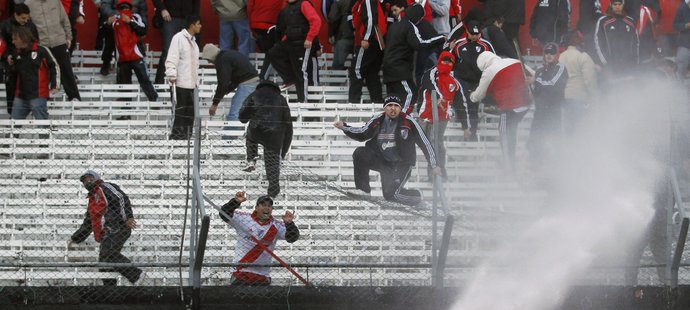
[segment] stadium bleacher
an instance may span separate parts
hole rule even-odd
[[[187,201],[187,169],[188,141],[168,140],[171,124],[171,107],[167,85],[155,85],[160,97],[158,102],[148,102],[136,83],[132,85],[115,85],[114,74],[102,77],[98,72],[99,52],[76,50],[72,59],[83,101],[67,101],[60,95],[49,103],[50,121],[8,120],[5,110],[4,89],[0,89],[0,192],[3,198],[0,207],[0,262],[97,262],[97,245],[92,239],[76,250],[68,251],[67,240],[82,221],[85,210],[85,191],[77,181],[79,175],[87,168],[99,171],[105,180],[119,184],[130,197],[140,226],[125,245],[124,253],[135,262],[175,263],[178,259]],[[295,127],[293,144],[281,174],[282,191],[276,202],[276,213],[288,209],[297,211],[302,238],[294,244],[279,243],[276,252],[291,263],[430,263],[431,221],[421,219],[427,210],[409,212],[372,202],[354,200],[344,195],[342,190],[354,188],[351,154],[361,143],[348,139],[331,125],[337,118],[355,124],[364,122],[381,109],[379,104],[347,103],[348,82],[346,71],[325,69],[320,72],[323,85],[309,87],[308,103],[294,103],[295,94],[287,92]],[[466,261],[482,256],[487,244],[498,242],[476,233],[484,227],[507,225],[500,214],[531,214],[543,200],[543,193],[521,187],[505,177],[497,162],[500,157],[496,116],[483,113],[478,142],[462,142],[462,131],[453,123],[446,132],[449,178],[445,185],[447,198],[454,214],[460,215],[460,225],[453,237],[461,247],[451,249],[451,262]],[[215,70],[202,60],[200,96],[200,110],[202,118],[201,169],[205,194],[218,203],[224,203],[236,190],[245,189],[253,195],[261,194],[267,187],[262,162],[252,174],[239,171],[245,152],[240,123],[223,121],[227,99],[213,118],[207,114],[215,84]],[[94,268],[0,268],[0,285],[98,285],[103,276],[117,278],[122,285],[128,282],[115,273],[100,273]],[[335,285],[429,283],[431,276],[428,270],[355,271],[347,268],[323,269],[318,280]],[[231,262],[235,233],[213,215],[205,261],[214,263]],[[418,163],[407,186],[421,189],[426,197],[432,197],[432,184],[428,181],[424,156],[418,149]],[[151,267],[146,285],[176,285],[178,276],[175,268]],[[205,284],[227,284],[228,268],[204,268]],[[277,271],[273,276],[276,283],[297,283],[288,273]],[[372,174],[373,196],[381,196],[379,176]],[[530,117],[520,125],[519,138],[526,138]],[[158,53],[149,52],[147,62],[150,68],[157,63]],[[262,58],[257,54],[252,57],[258,67]],[[333,56],[324,53],[321,64]],[[183,260],[188,260],[189,252],[183,251]]]

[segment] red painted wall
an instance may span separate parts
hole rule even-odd
[[[96,9],[91,1],[84,1],[86,18],[86,24],[78,26],[78,40],[82,49],[93,49],[95,45],[95,41],[97,26],[97,16]],[[208,43],[218,43],[218,38],[219,26],[217,17],[211,8],[210,1],[201,1],[201,15],[203,26],[201,36],[201,45]],[[533,10],[538,0],[525,0],[526,10],[525,25],[521,26],[519,38],[523,55],[529,47],[532,54],[541,54],[541,48],[537,45],[532,44],[532,40],[529,34],[529,21]],[[676,9],[681,0],[661,0],[662,10],[673,10],[667,14],[663,14],[661,22],[663,28],[667,28],[673,18]],[[151,26],[144,42],[149,43],[152,50],[160,50],[160,32]],[[570,29],[574,28],[579,18],[579,4],[580,0],[570,0],[572,13],[571,14],[571,22]],[[325,45],[325,50],[330,52],[330,48],[327,43],[327,24],[325,20],[322,23],[320,38],[320,42]],[[478,0],[461,0],[464,15],[468,13],[470,9],[479,5]],[[149,25],[154,12],[152,1],[148,0],[149,14],[148,19]],[[311,1],[320,12],[320,1],[315,0]]]

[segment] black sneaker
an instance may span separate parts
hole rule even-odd
[[[110,64],[108,63],[103,63],[100,69],[100,74],[104,76],[105,76],[109,75],[110,71]]]

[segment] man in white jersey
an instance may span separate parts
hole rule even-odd
[[[253,236],[262,242],[271,252],[279,239],[292,243],[299,239],[299,230],[293,221],[295,214],[287,210],[282,217],[282,222],[272,218],[273,204],[273,199],[266,195],[259,197],[252,213],[237,211],[241,203],[247,200],[245,192],[239,190],[229,202],[222,206],[220,217],[237,231],[237,242],[234,255],[233,262],[238,263],[271,264],[271,256],[250,237]],[[241,266],[233,268],[231,285],[270,285],[271,281],[269,274],[270,267]]]

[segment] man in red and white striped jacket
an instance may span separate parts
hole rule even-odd
[[[514,170],[514,163],[516,144],[517,127],[527,110],[531,100],[529,94],[522,67],[518,59],[502,58],[490,52],[482,52],[477,59],[477,65],[482,72],[479,84],[470,95],[471,101],[478,102],[487,97],[491,98],[501,112],[499,129],[504,159],[504,164],[509,170]]]

